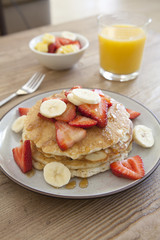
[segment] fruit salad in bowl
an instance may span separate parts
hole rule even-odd
[[[89,45],[88,39],[79,34],[66,31],[61,31],[63,32],[59,32],[45,33],[32,39],[29,44],[30,49],[42,65],[54,70],[62,70],[70,68],[77,63],[82,56]]]

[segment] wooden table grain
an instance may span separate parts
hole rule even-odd
[[[138,101],[143,104],[155,114],[157,118],[160,118],[160,55],[159,51],[160,47],[160,34],[155,32],[150,29],[146,46],[140,74],[138,78],[132,81],[123,83],[107,81],[99,74],[99,64],[96,16],[56,26],[47,26],[15,34],[0,38],[0,100],[17,90],[31,75],[37,71],[45,73],[46,77],[39,89],[34,94],[18,97],[0,108],[0,118],[16,104],[37,94],[61,88],[68,88],[74,85],[80,84],[84,87],[101,88],[105,90],[113,91],[130,97]],[[77,200],[56,198],[46,196],[27,190],[13,182],[0,171],[0,239],[6,240],[10,239],[15,240],[26,240],[30,239],[35,240],[52,240],[50,239],[61,240],[65,239],[74,240],[82,239],[85,240],[91,240],[95,239],[104,240],[110,239],[117,240],[136,240],[140,239],[155,240],[160,240],[160,168],[157,168],[153,174],[138,185],[120,193],[106,197],[94,199]],[[83,34],[89,39],[90,44],[89,48],[75,67],[69,70],[61,71],[52,71],[40,65],[32,55],[28,47],[28,41],[37,35],[52,31],[60,31],[65,29]]]

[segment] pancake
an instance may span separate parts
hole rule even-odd
[[[33,156],[33,166],[38,170],[42,170],[47,163],[54,162],[60,162],[67,166],[71,172],[71,176],[74,177],[79,177],[83,178],[90,177],[101,172],[103,172],[110,169],[110,163],[114,162],[115,161],[122,160],[128,156],[128,152],[132,149],[129,147],[126,151],[121,153],[115,154],[109,154],[105,159],[97,161],[90,161],[86,159],[83,157],[82,159],[78,160],[65,159],[61,159],[57,160],[56,158],[50,157],[45,157],[44,155],[37,151],[34,151]]]
[[[48,121],[37,116],[39,112],[40,107],[41,103],[41,100],[36,103],[36,105],[31,108],[27,116],[23,132],[23,138],[31,140],[36,146],[36,147],[41,149],[43,153],[49,154],[69,157],[76,160],[79,156],[84,155],[107,148],[118,143],[124,136],[131,136],[132,123],[129,118],[129,115],[125,109],[123,105],[115,101],[113,103],[108,112],[108,121],[107,126],[103,128],[99,128],[95,126],[91,128],[86,130],[87,132],[86,137],[81,141],[75,144],[70,148],[64,151],[60,149],[56,141],[56,135],[55,124],[48,120]]]
[[[23,140],[30,140],[32,148],[33,165],[37,170],[42,170],[44,166],[48,163],[53,162],[60,162],[64,164],[71,172],[71,177],[83,177],[81,178],[89,177],[104,171],[109,170],[111,162],[127,158],[128,154],[131,149],[132,145],[132,136],[133,126],[128,113],[125,109],[124,105],[120,103],[113,99],[111,99],[113,105],[108,109],[107,118],[108,116],[107,126],[103,128],[100,128],[96,126],[86,129],[86,137],[81,141],[76,143],[70,148],[64,151],[61,150],[58,145],[56,139],[56,131],[54,122],[38,116],[39,111],[42,100],[39,100],[29,111],[27,115],[23,131]],[[52,96],[61,98],[65,97],[64,92]],[[99,156],[103,156],[98,159],[93,157],[94,152]],[[109,96],[106,97],[110,98]]]

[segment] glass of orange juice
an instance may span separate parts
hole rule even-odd
[[[139,75],[139,71],[142,59],[144,47],[146,39],[146,33],[148,25],[151,21],[151,19],[146,17],[142,14],[134,14],[122,12],[108,15],[103,14],[98,17],[98,34],[99,44],[100,66],[100,73],[105,79],[115,81],[128,81],[134,79]]]

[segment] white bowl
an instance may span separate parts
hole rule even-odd
[[[63,54],[51,53],[44,53],[36,50],[35,47],[37,43],[42,41],[42,36],[43,38],[44,34],[38,36],[32,39],[29,43],[29,47],[35,56],[39,61],[41,64],[48,68],[55,70],[62,70],[71,68],[73,65],[77,63],[82,56],[89,45],[89,41],[83,36],[77,33],[75,33],[76,35],[76,40],[79,40],[81,44],[81,48],[79,51],[72,53]],[[51,32],[50,34],[54,35],[55,36],[61,36],[61,32]]]

